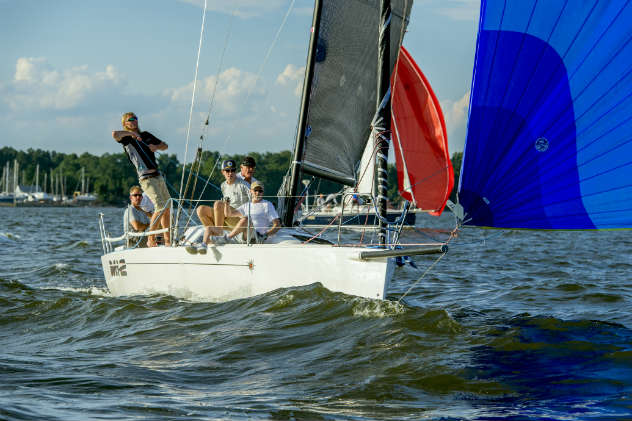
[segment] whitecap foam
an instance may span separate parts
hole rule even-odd
[[[353,301],[353,315],[357,317],[372,318],[379,318],[388,317],[404,313],[406,311],[406,307],[401,303],[393,301],[382,301],[358,298]]]
[[[108,288],[94,287],[96,286],[80,288],[74,287],[56,286],[52,286],[45,289],[56,289],[62,291],[83,293],[87,293],[91,295],[98,296],[110,297],[112,296]]]

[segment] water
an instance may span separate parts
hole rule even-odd
[[[330,292],[317,284],[224,303],[189,302],[165,296],[115,298],[108,295],[100,265],[101,244],[97,236],[97,212],[103,211],[114,235],[121,230],[122,209],[31,208],[0,208],[0,420],[46,419],[51,420],[123,419],[172,420],[224,419],[461,420],[583,420],[632,419],[632,265],[630,232],[541,232],[465,229],[451,244],[450,252],[420,281],[419,277],[438,257],[416,258],[419,270],[408,266],[397,270],[390,295],[397,298],[413,287],[402,303],[363,299]],[[420,229],[405,236],[410,243],[443,237],[454,221],[446,215],[429,230]]]

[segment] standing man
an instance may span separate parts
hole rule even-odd
[[[224,223],[229,228],[234,228],[240,220],[241,214],[235,210],[250,200],[249,193],[249,188],[243,180],[239,180],[236,175],[236,163],[233,159],[223,161],[222,166],[222,170],[225,180],[221,185],[223,200],[214,202],[212,210],[210,206],[204,205],[199,206],[196,211],[199,218],[205,227],[203,241],[204,244],[208,244],[211,235],[218,236],[223,235]]]
[[[142,189],[137,185],[131,187],[129,192],[130,200],[130,204],[125,211],[124,218],[125,232],[132,232],[137,233],[144,232],[149,227],[152,213],[145,211],[141,206],[143,195]],[[132,237],[128,239],[127,247],[134,247],[138,242],[138,247],[147,247],[147,237],[141,237],[140,243],[137,237]]]
[[[255,159],[247,155],[243,160],[241,164],[241,173],[237,174],[237,178],[245,182],[249,189],[253,182],[258,181],[253,177],[256,167]]]
[[[147,194],[154,205],[155,211],[152,217],[150,226],[153,227],[159,217],[161,228],[170,228],[170,211],[167,205],[170,198],[164,178],[158,170],[155,154],[158,150],[163,151],[167,149],[168,145],[148,132],[140,132],[137,116],[130,111],[122,115],[123,130],[113,131],[111,136],[122,145],[131,163],[135,166],[141,187]],[[155,235],[148,237],[148,246],[153,247],[157,245]],[[164,235],[166,247],[170,245],[169,230]]]

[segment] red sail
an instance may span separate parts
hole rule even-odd
[[[397,169],[399,191],[402,196],[417,207],[437,216],[441,214],[454,184],[453,170],[449,155],[447,135],[444,118],[438,101],[429,83],[415,62],[405,48],[401,47],[396,69],[391,80],[392,102],[391,120],[392,124],[392,136]]]

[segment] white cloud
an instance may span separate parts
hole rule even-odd
[[[124,83],[123,79],[114,66],[107,65],[104,72],[90,73],[87,66],[80,66],[61,71],[54,69],[45,58],[21,57],[17,60],[13,81],[5,86],[2,93],[3,99],[13,111],[35,109],[63,110],[78,107],[93,95],[110,92],[114,89],[120,89]]]
[[[295,96],[300,96],[301,94],[304,77],[305,70],[304,66],[299,68],[292,64],[288,64],[282,72],[278,75],[276,80],[276,84],[283,86],[294,86],[293,92]]]
[[[469,104],[470,90],[462,97],[456,101],[448,100],[441,101],[441,105],[446,122],[446,128],[448,133],[449,147],[451,153],[463,150],[465,138],[467,119]]]
[[[252,108],[252,102],[264,95],[265,91],[260,80],[258,81],[256,75],[233,67],[222,72],[219,76],[213,75],[207,77],[199,81],[197,85],[196,100],[196,104],[208,104],[214,92],[214,112],[224,114],[232,115],[244,111],[244,108]],[[184,86],[172,89],[168,89],[165,93],[169,96],[174,105],[182,105],[190,103],[193,86],[193,81]]]

